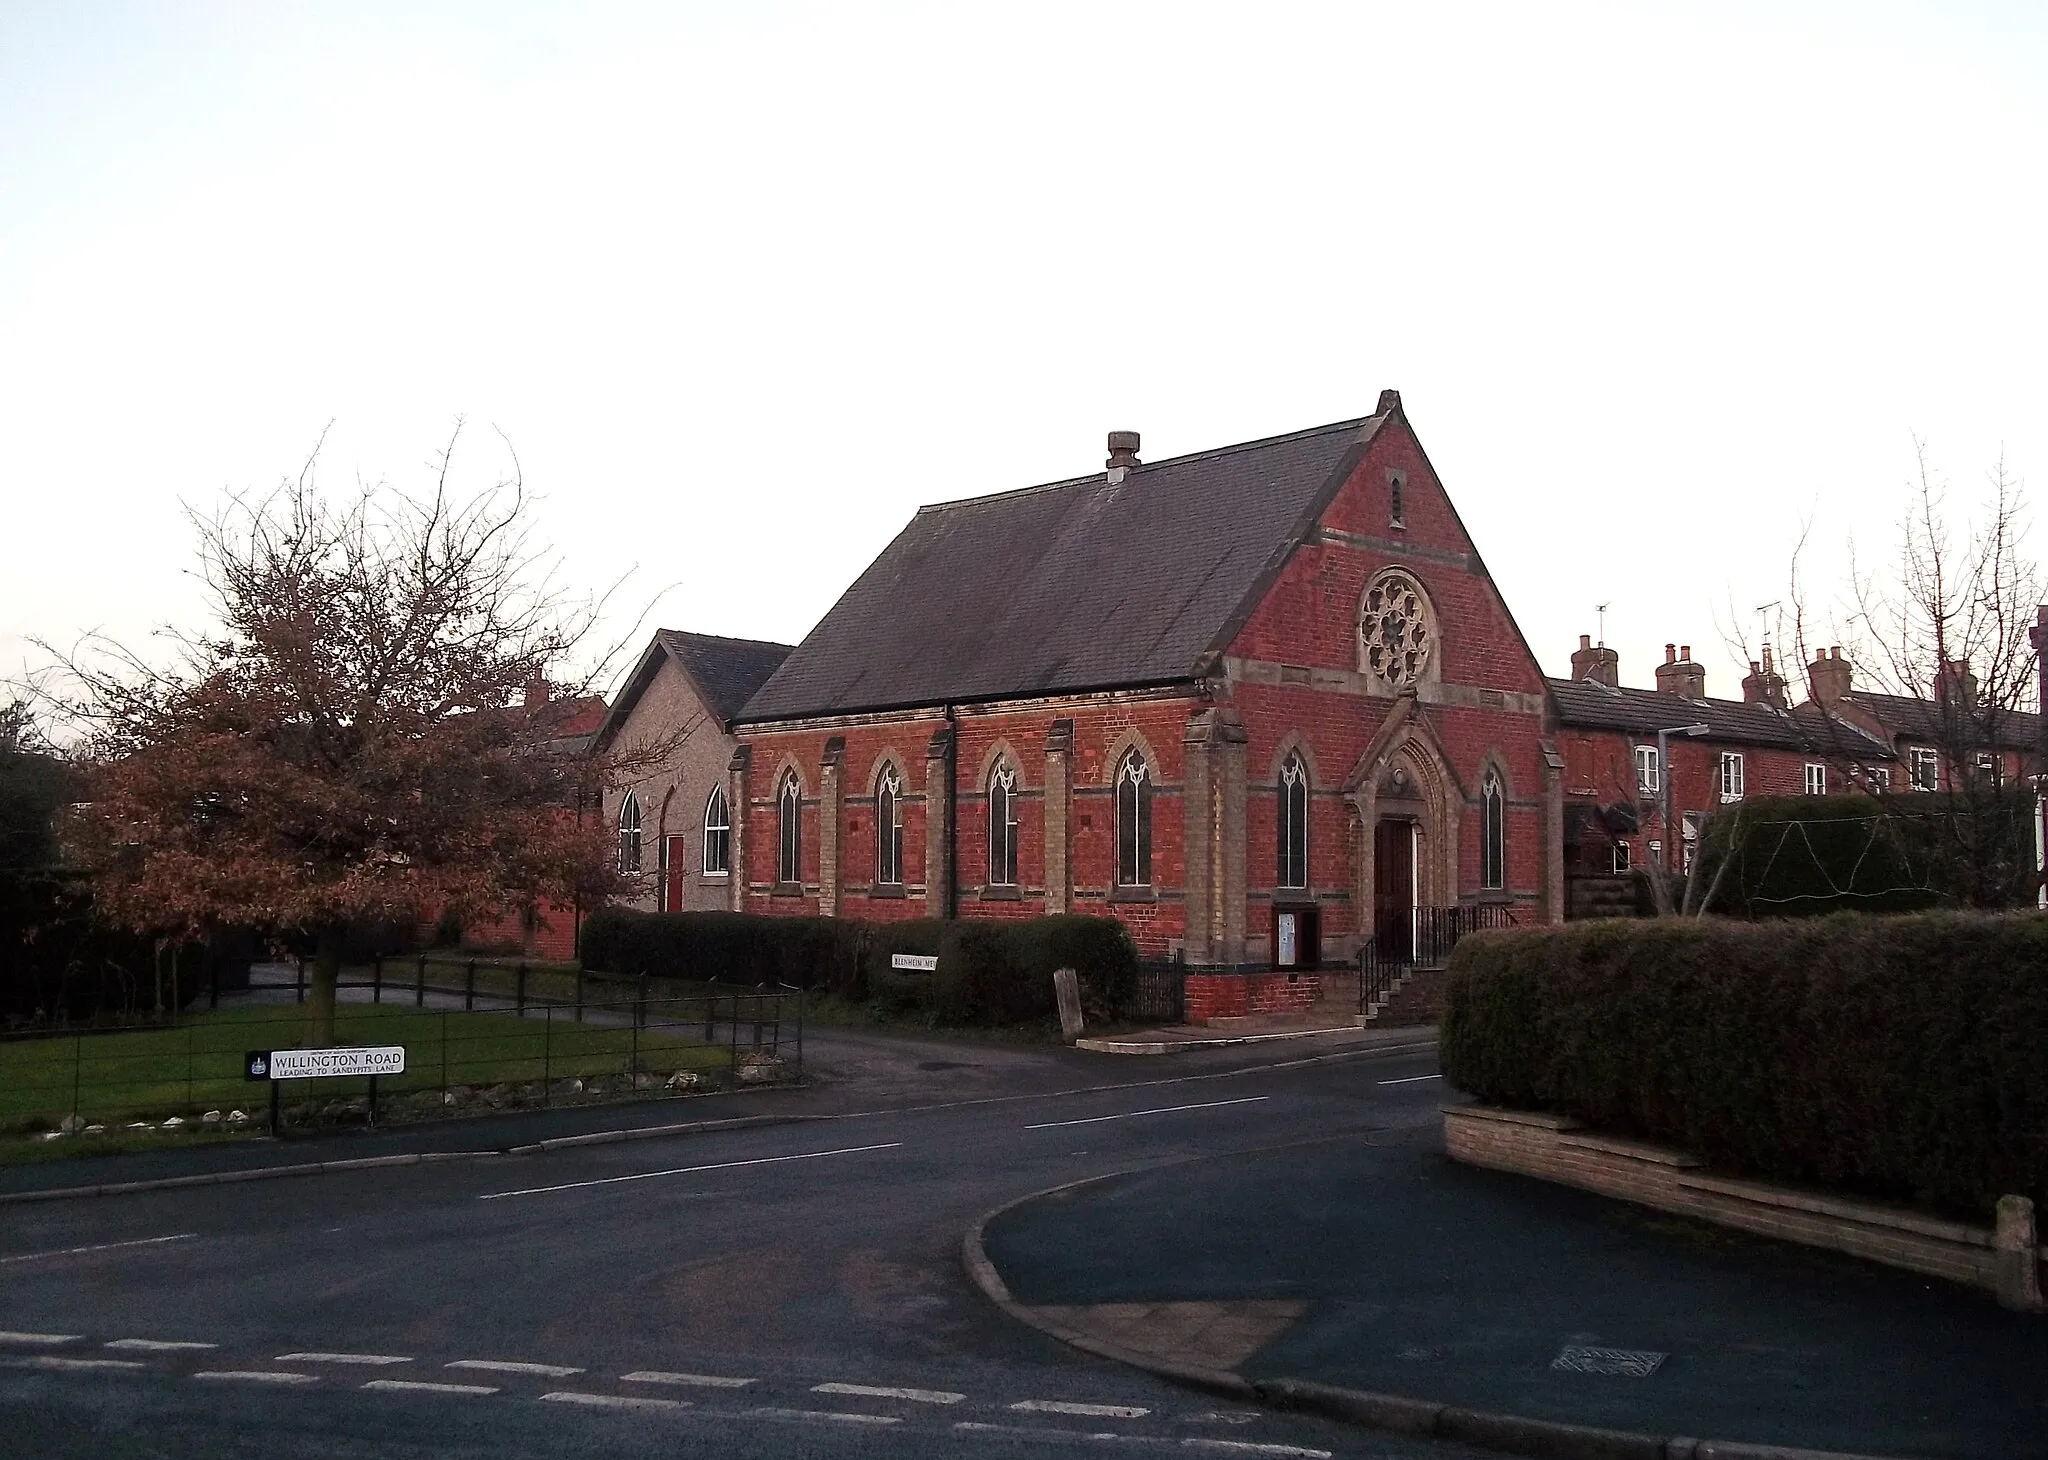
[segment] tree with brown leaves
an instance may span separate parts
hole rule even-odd
[[[89,808],[76,827],[104,917],[159,936],[203,937],[219,928],[250,927],[313,949],[309,1039],[329,1043],[345,929],[360,919],[412,919],[422,907],[445,907],[460,916],[600,899],[610,890],[612,858],[602,826],[574,812],[595,791],[589,759],[556,752],[558,719],[612,657],[562,684],[597,622],[603,599],[570,601],[530,542],[530,505],[516,467],[488,491],[462,499],[450,490],[451,438],[426,497],[368,487],[338,505],[318,490],[313,464],[268,495],[234,495],[211,516],[191,512],[212,621],[202,633],[172,633],[177,659],[165,668],[107,643],[64,657],[75,687],[68,704],[87,724]],[[553,679],[568,695],[544,700],[525,691]]]

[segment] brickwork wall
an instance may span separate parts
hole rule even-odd
[[[1131,695],[1037,702],[1025,707],[963,707],[955,712],[957,907],[963,917],[1024,918],[1045,913],[1046,742],[1056,720],[1074,724],[1067,840],[1072,911],[1122,917],[1146,956],[1165,956],[1184,932],[1180,744],[1188,718],[1201,707],[1190,698]],[[927,786],[927,746],[946,723],[942,715],[920,714],[882,721],[742,731],[751,752],[746,908],[765,913],[815,913],[819,905],[819,770],[828,738],[843,737],[844,788],[839,915],[877,922],[926,916],[929,865],[925,820],[945,790],[942,778]],[[1114,777],[1124,751],[1134,745],[1145,755],[1153,787],[1152,884],[1149,896],[1116,889]],[[1018,773],[1017,885],[1013,890],[988,883],[989,779],[999,762]],[[778,850],[775,795],[785,766],[795,766],[804,784],[803,835],[804,885],[800,896],[774,888]],[[897,766],[902,780],[903,883],[879,884],[877,787],[884,763]]]
[[[1289,1014],[1305,1012],[1321,1000],[1322,982],[1316,975],[1258,974],[1234,975],[1190,973],[1185,980],[1185,1015],[1190,1024],[1205,1024],[1216,1018],[1264,1014]]]
[[[642,817],[642,871],[614,901],[623,906],[653,912],[660,903],[659,870],[663,835],[678,836],[670,855],[681,858],[680,905],[669,910],[716,910],[728,907],[727,877],[703,875],[702,866],[704,814],[713,787],[723,784],[734,744],[714,717],[706,713],[687,675],[666,658],[614,737],[613,745],[624,754],[687,730],[681,745],[663,763],[636,772],[605,792],[603,817],[615,829],[625,792],[636,793]]]
[[[1824,1248],[1996,1292],[1999,1283],[1993,1231],[1827,1194],[1712,1176],[1699,1170],[1697,1160],[1665,1147],[1594,1135],[1563,1116],[1468,1106],[1445,1112],[1446,1146],[1452,1159],[1540,1178],[1762,1235]]]

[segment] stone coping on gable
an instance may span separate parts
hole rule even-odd
[[[1992,1292],[2010,1307],[2038,1304],[2038,1267],[2032,1284],[2015,1275],[2015,1265],[1991,1229],[1852,1198],[1706,1173],[1691,1154],[1649,1142],[1599,1135],[1567,1116],[1476,1105],[1443,1107],[1446,1150],[1453,1160],[1534,1177],[1764,1236],[1845,1253]],[[2021,1250],[2037,1263],[2048,1259],[2048,1249],[2030,1232]]]

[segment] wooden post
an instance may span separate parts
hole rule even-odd
[[[1063,1038],[1069,1043],[1076,1041],[1083,1031],[1083,1018],[1078,988],[1077,971],[1071,968],[1062,968],[1053,973],[1056,997]]]

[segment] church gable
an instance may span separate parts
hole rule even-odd
[[[1397,400],[1382,396],[1383,423],[1271,580],[1227,651],[1250,678],[1263,678],[1277,664],[1282,684],[1298,673],[1305,683],[1315,670],[1340,671],[1368,693],[1391,694],[1413,687],[1428,701],[1444,686],[1542,696],[1542,671],[1523,639]]]

